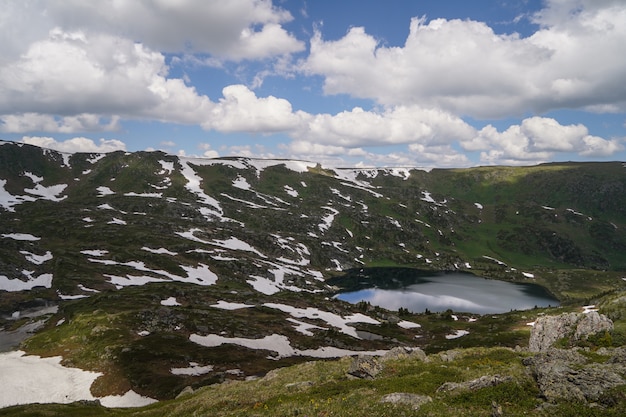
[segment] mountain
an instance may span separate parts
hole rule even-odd
[[[243,379],[304,361],[339,357],[356,353],[376,355],[398,346],[421,346],[428,354],[460,346],[514,346],[527,344],[528,330],[523,326],[540,311],[476,321],[472,315],[426,314],[419,312],[392,312],[364,303],[353,305],[332,298],[340,288],[354,287],[352,277],[364,268],[401,267],[435,271],[464,271],[491,278],[516,282],[535,282],[545,287],[565,305],[576,305],[624,287],[626,260],[626,168],[622,162],[547,164],[529,167],[482,167],[463,169],[331,169],[305,161],[234,158],[204,159],[179,157],[159,152],[68,154],[12,142],[0,142],[0,322],[6,334],[37,327],[37,332],[19,346],[30,354],[63,357],[63,364],[102,373],[90,389],[96,397],[132,391],[156,399],[174,398],[185,386],[199,387],[230,379]],[[457,339],[443,337],[461,329],[470,333]]]

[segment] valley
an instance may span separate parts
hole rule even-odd
[[[419,349],[431,356],[454,349],[470,349],[496,370],[525,353],[532,322],[542,315],[581,310],[592,303],[615,322],[611,347],[626,343],[626,317],[622,300],[626,285],[626,168],[621,162],[548,164],[529,167],[482,167],[454,170],[324,168],[314,162],[239,158],[204,159],[179,157],[158,152],[91,154],[67,154],[22,144],[0,142],[0,326],[8,341],[1,345],[14,360],[17,351],[67,367],[93,373],[88,396],[67,397],[67,402],[109,398],[126,397],[174,412],[177,396],[189,386],[197,402],[202,392],[223,392],[231,383],[234,390],[269,381],[269,376],[325,367],[324,390],[310,397],[315,401],[343,402],[343,390],[352,387],[346,398],[365,395],[373,386],[339,378],[352,355],[381,356],[395,348]],[[425,312],[382,308],[368,303],[352,304],[336,299],[337,292],[354,287],[349,272],[377,268],[388,271],[398,267],[429,273],[444,271],[469,274],[510,283],[541,285],[562,304],[559,308],[512,309],[501,314],[479,314],[459,308]],[[264,414],[264,408],[281,410],[276,392],[241,404],[240,412]],[[395,278],[383,275],[371,282],[380,289]],[[396,369],[402,375],[415,365],[399,362]],[[70,413],[72,408],[41,407]],[[33,309],[44,309],[41,315],[26,314]],[[432,374],[431,364],[418,371]],[[93,414],[105,412],[91,403]]]

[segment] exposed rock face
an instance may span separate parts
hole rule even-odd
[[[421,405],[431,402],[432,400],[431,396],[426,396],[408,393],[392,393],[384,396],[381,400],[381,402],[397,404],[403,404],[410,405],[415,410],[419,409]]]
[[[395,360],[411,358],[421,361],[428,362],[428,358],[425,352],[421,348],[415,347],[410,348],[404,347],[395,347],[383,355],[378,359],[383,363],[390,360]]]
[[[371,357],[359,356],[353,360],[348,370],[348,374],[354,376],[358,378],[368,379],[372,379],[376,377],[382,370],[383,366],[377,358]]]
[[[558,400],[583,401],[597,401],[603,392],[618,385],[626,384],[626,380],[623,376],[626,372],[626,367],[620,364],[610,363],[591,363],[582,355],[574,350],[553,349],[525,359],[523,363],[530,367],[543,397],[550,402],[554,402]]]
[[[460,383],[447,382],[440,386],[437,390],[437,392],[447,392],[459,390],[468,390],[473,391],[484,388],[498,385],[507,382],[513,381],[513,377],[507,376],[494,375],[492,376],[483,376],[479,378],[473,380]]]
[[[590,335],[605,331],[612,331],[613,327],[613,322],[607,317],[596,312],[590,312],[585,314],[565,313],[558,316],[546,316],[538,318],[531,332],[529,343],[529,350],[532,352],[548,351],[556,341],[566,337],[574,340],[584,340]]]

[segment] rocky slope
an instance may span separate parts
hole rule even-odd
[[[398,346],[421,347],[430,354],[457,346],[526,345],[529,321],[539,312],[472,319],[472,315],[418,314],[391,312],[369,306],[354,306],[331,298],[336,290],[326,281],[347,271],[372,266],[401,266],[433,270],[464,270],[499,279],[541,283],[564,302],[577,303],[623,287],[626,241],[626,169],[621,163],[557,164],[515,168],[496,167],[455,170],[379,169],[329,169],[305,161],[182,158],[161,153],[64,154],[26,145],[0,142],[0,323],[2,340],[19,340],[25,333],[40,330],[20,346],[31,354],[63,356],[63,364],[102,373],[91,388],[96,397],[133,391],[157,399],[175,398],[185,386],[199,387],[227,380],[262,375],[275,368],[315,359],[357,354],[379,354]],[[470,334],[457,340],[445,337],[459,330]]]

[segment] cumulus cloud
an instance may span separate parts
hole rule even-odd
[[[225,132],[252,132],[269,133],[290,130],[296,127],[304,113],[294,113],[290,101],[270,96],[263,98],[258,98],[254,92],[242,85],[232,85],[223,89],[223,97],[211,110],[207,121],[201,124],[204,129],[213,129]]]
[[[326,114],[310,115],[301,126],[301,131],[295,134],[298,138],[316,142],[352,147],[357,146],[372,146],[390,144],[405,144],[415,142],[432,144],[441,143],[449,143],[453,141],[471,138],[474,134],[475,130],[461,119],[446,112],[435,109],[426,109],[415,106],[399,106],[379,112],[373,111],[366,111],[358,107],[348,111],[341,112],[335,115]]]
[[[411,21],[409,34],[404,45],[400,47],[383,45],[363,28],[355,27],[339,40],[324,40],[319,30],[312,38],[310,54],[301,67],[305,73],[323,76],[325,94],[348,94],[355,97],[372,99],[384,105],[416,105],[441,108],[454,113],[480,118],[494,118],[521,114],[528,111],[543,112],[561,107],[626,109],[626,62],[618,52],[626,42],[626,8],[618,1],[551,0],[544,11],[534,18],[542,27],[526,39],[516,35],[497,34],[485,23],[467,20],[456,20],[415,18]]]
[[[171,53],[188,51],[210,54],[216,57],[234,60],[268,58],[276,55],[293,53],[304,49],[304,44],[286,31],[281,25],[294,19],[289,12],[273,5],[271,0],[240,0],[218,1],[194,0],[166,1],[159,0],[129,1],[103,0],[96,2],[87,2],[79,0],[24,0],[10,5],[0,15],[0,21],[9,23],[0,32],[0,39],[10,40],[5,50],[16,52],[54,27],[60,27],[70,32],[81,32],[117,34],[125,38],[139,41],[150,49]]]
[[[57,117],[45,114],[31,113],[23,113],[21,114],[10,114],[0,116],[0,131],[10,133],[21,133],[37,131],[44,131],[52,133],[71,133],[91,131],[112,131],[119,130],[119,116],[114,116],[107,119],[94,114],[80,114],[75,116]]]
[[[562,125],[552,118],[532,117],[523,120],[520,125],[513,125],[501,132],[491,125],[486,126],[478,132],[477,136],[470,140],[460,142],[463,148],[470,151],[481,151],[481,162],[489,164],[511,164],[544,162],[552,159],[556,152],[568,152],[587,157],[605,157],[624,149],[623,144],[617,139],[608,140],[595,136],[589,135],[588,129],[583,125]]]
[[[100,139],[98,143],[96,143],[90,139],[82,137],[78,137],[62,141],[57,141],[56,139],[48,137],[36,137],[24,136],[19,142],[55,150],[62,152],[73,153],[83,152],[88,153],[107,153],[126,149],[126,145],[121,141],[114,139]]]

